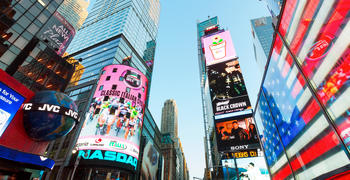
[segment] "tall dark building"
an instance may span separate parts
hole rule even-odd
[[[349,17],[350,7],[348,1],[322,1],[312,0],[308,1],[286,0],[280,14],[280,18],[274,34],[273,46],[270,51],[255,111],[255,117],[265,153],[269,170],[273,179],[346,179],[350,178],[349,132],[350,126],[349,119],[350,115],[349,92],[350,59],[349,52],[350,37],[349,39],[350,26]]]
[[[1,2],[1,8],[0,32],[1,36],[0,49],[0,68],[4,70],[22,83],[30,89],[36,91],[48,89],[51,90],[63,91],[67,86],[71,76],[74,71],[74,65],[67,63],[65,59],[60,56],[74,36],[74,32],[69,23],[56,11],[64,0],[48,1],[21,1],[5,0]],[[57,38],[54,40],[48,38],[54,35]]]

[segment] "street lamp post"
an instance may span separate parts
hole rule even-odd
[[[228,166],[229,164],[227,160],[226,159],[225,164],[227,174],[228,180],[230,179],[229,174],[228,168],[230,168]]]
[[[70,176],[70,180],[73,180],[77,166],[78,166],[80,159],[80,158],[79,154],[78,154],[75,161],[74,166],[71,177]],[[79,151],[78,147],[75,147],[72,151],[73,154],[77,153]]]

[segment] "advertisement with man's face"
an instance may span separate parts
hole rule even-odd
[[[207,71],[209,81],[210,93],[212,101],[212,105],[214,114],[217,115],[240,111],[247,109],[251,109],[251,105],[249,99],[243,77],[238,60],[232,60],[213,65],[207,67],[208,73]]]
[[[236,117],[229,118],[215,122],[216,133],[218,149],[221,152],[226,151],[235,152],[250,149],[256,149],[260,147],[259,143],[259,139],[254,121],[250,114],[246,116],[243,116],[238,118]]]
[[[134,68],[124,65],[110,65],[103,68],[98,85],[94,94],[93,99],[88,110],[85,115],[85,120],[77,145],[80,150],[99,150],[112,151],[129,155],[138,160],[141,131],[143,123],[143,119],[147,87],[147,79],[141,72]]]
[[[222,62],[230,59],[234,59],[236,57],[236,53],[234,47],[229,31],[222,31],[224,32],[220,32],[213,35],[207,36],[202,37],[202,45],[204,49],[204,52],[207,66],[210,65]]]
[[[56,12],[54,14],[48,21],[44,26],[39,33],[39,37],[43,40],[47,40],[50,47],[54,49],[58,49],[57,54],[61,56],[62,56],[65,51],[75,35],[75,30],[71,24],[60,14],[60,13]]]
[[[155,180],[159,179],[159,173],[160,175],[159,168],[160,154],[154,146],[152,142],[150,141],[148,141],[144,149],[143,154],[141,169],[141,173],[140,178],[142,180]]]

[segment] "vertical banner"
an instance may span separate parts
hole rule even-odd
[[[236,58],[236,54],[232,40],[229,31],[221,31],[218,33],[213,34],[215,35],[205,36],[201,38],[204,51],[207,66],[210,65],[232,59]]]
[[[140,180],[155,180],[159,179],[160,172],[159,168],[160,154],[154,146],[154,145],[149,139],[144,149],[141,168],[141,173]]]
[[[231,60],[219,63],[207,67],[208,73],[207,71],[209,81],[210,93],[212,101],[212,106],[214,115],[217,115],[229,113],[237,111],[241,111],[247,109],[251,109],[251,105],[249,99],[243,77],[238,60]]]
[[[55,12],[53,16],[51,17],[38,34],[42,41],[43,40],[48,40],[48,44],[51,48],[59,50],[57,52],[58,55],[62,56],[65,51],[75,35],[75,30],[71,24],[59,13]]]
[[[133,166],[136,170],[142,128],[148,81],[145,75],[136,69],[125,65],[110,65],[103,68],[98,85],[94,94],[92,102],[85,117],[85,121],[77,144],[79,150],[96,150],[97,155],[91,154],[87,154],[91,151],[83,151],[80,154],[83,158],[88,159],[115,161]]]

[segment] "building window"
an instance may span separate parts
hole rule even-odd
[[[111,77],[112,76],[107,76],[106,79],[106,81],[109,81]]]
[[[123,81],[124,79],[124,77],[122,76],[120,76],[119,81]]]
[[[126,90],[126,92],[130,93],[130,88],[127,87]]]
[[[102,84],[99,88],[99,90],[103,90],[103,86]]]
[[[117,72],[117,68],[113,68],[113,72]]]
[[[117,85],[112,85],[112,89],[115,90],[117,87]]]

